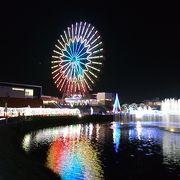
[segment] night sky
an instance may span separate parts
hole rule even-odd
[[[64,29],[71,24],[76,22],[85,21],[94,25],[102,37],[104,47],[105,59],[103,63],[102,73],[99,78],[98,82],[94,88],[93,92],[103,91],[110,92],[118,92],[122,102],[137,102],[146,99],[172,97],[180,97],[180,31],[179,6],[175,4],[154,3],[150,4],[119,4],[112,1],[71,1],[59,1],[59,3],[45,3],[25,4],[17,3],[1,4],[1,10],[0,14],[1,18],[1,40],[0,81],[4,81],[18,83],[23,83],[39,85],[43,85],[43,94],[55,96],[60,96],[53,83],[51,72],[51,58],[55,43]]]

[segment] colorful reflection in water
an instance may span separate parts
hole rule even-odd
[[[146,126],[140,121],[130,125],[125,124],[119,121],[115,122],[94,124],[91,123],[66,126],[44,129],[26,134],[22,142],[22,147],[30,156],[34,157],[43,163],[55,173],[63,179],[92,179],[90,180],[99,179],[121,179],[124,177],[131,179],[139,177],[142,178],[150,177],[153,179],[156,174],[163,177],[173,177],[175,178],[180,176],[178,169],[180,168],[180,134],[169,132],[157,127],[152,127]],[[147,174],[152,171],[154,173]]]
[[[67,139],[64,140],[60,139],[53,141],[48,152],[47,163],[47,167],[48,167],[54,171],[55,173],[60,174],[63,179],[102,179],[103,175],[103,172],[98,159],[98,155],[97,153],[88,141],[82,139],[78,141],[67,138]]]
[[[50,145],[47,152],[47,161],[46,166],[52,170],[55,173],[60,175],[62,179],[103,179],[103,172],[100,161],[98,156],[99,156],[97,148],[93,146],[90,141],[92,136],[98,132],[99,125],[93,126],[92,123],[84,126],[78,125],[73,125],[64,127],[41,130],[37,133],[27,134],[24,138],[23,143],[23,147],[28,153],[30,146],[34,146],[38,147],[40,144],[44,144],[49,143]],[[30,142],[29,138],[32,138],[33,142]],[[95,131],[93,134],[93,129]]]
[[[113,122],[111,127],[113,130],[113,140],[115,151],[118,152],[120,143],[121,130],[120,129],[120,123],[118,122]]]

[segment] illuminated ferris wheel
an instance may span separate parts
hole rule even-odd
[[[92,87],[95,83],[98,77],[99,72],[101,71],[103,56],[103,50],[102,45],[101,38],[97,30],[92,25],[85,22],[82,22],[73,24],[65,30],[58,40],[53,51],[52,70],[53,79],[57,88],[60,92],[65,93],[69,95],[80,94],[84,95],[90,90],[92,90]]]

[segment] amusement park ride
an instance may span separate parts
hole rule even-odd
[[[55,50],[53,50],[52,62],[52,73],[54,82],[59,92],[63,93],[65,97],[71,97],[75,95],[75,94],[83,96],[87,95],[88,92],[92,90],[92,88],[97,80],[97,79],[102,67],[103,57],[104,59],[101,37],[95,27],[85,22],[77,22],[73,24],[65,30],[63,32],[55,45]]]

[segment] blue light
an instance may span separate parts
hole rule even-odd
[[[80,94],[84,95],[90,90],[91,90],[95,83],[99,73],[102,67],[102,61],[104,57],[103,55],[103,51],[101,39],[99,34],[95,27],[90,24],[80,22],[80,23],[76,22],[76,23],[67,28],[67,30],[62,34],[58,40],[57,44],[55,44],[55,50],[53,50],[52,61],[52,73],[54,81],[57,87],[60,92],[64,92],[70,96],[74,94]]]
[[[116,114],[120,113],[121,109],[120,107],[120,103],[118,98],[118,94],[116,92],[116,96],[115,101],[113,107],[113,113]]]
[[[67,71],[67,74],[68,78],[77,78],[77,79],[83,76],[84,72],[87,68],[86,69],[86,64],[90,62],[89,61],[88,58],[91,53],[88,50],[88,46],[85,45],[85,42],[80,42],[82,41],[78,40],[74,39],[76,40],[70,42],[69,45],[68,44],[63,52],[64,54],[64,64],[63,64],[65,67],[64,69],[66,69],[66,67],[71,62],[72,70],[69,74]]]
[[[79,179],[81,177],[83,180],[84,176],[84,171],[85,171],[82,165],[80,158],[77,154],[74,155],[68,158],[68,160],[67,164],[69,165],[67,169],[67,166],[63,167],[64,168],[60,171],[60,175],[63,177],[61,178],[65,180],[68,179],[66,180],[73,179]]]
[[[119,150],[119,148],[121,135],[120,122],[113,122],[112,128],[113,130],[113,137],[114,147],[117,154]]]

